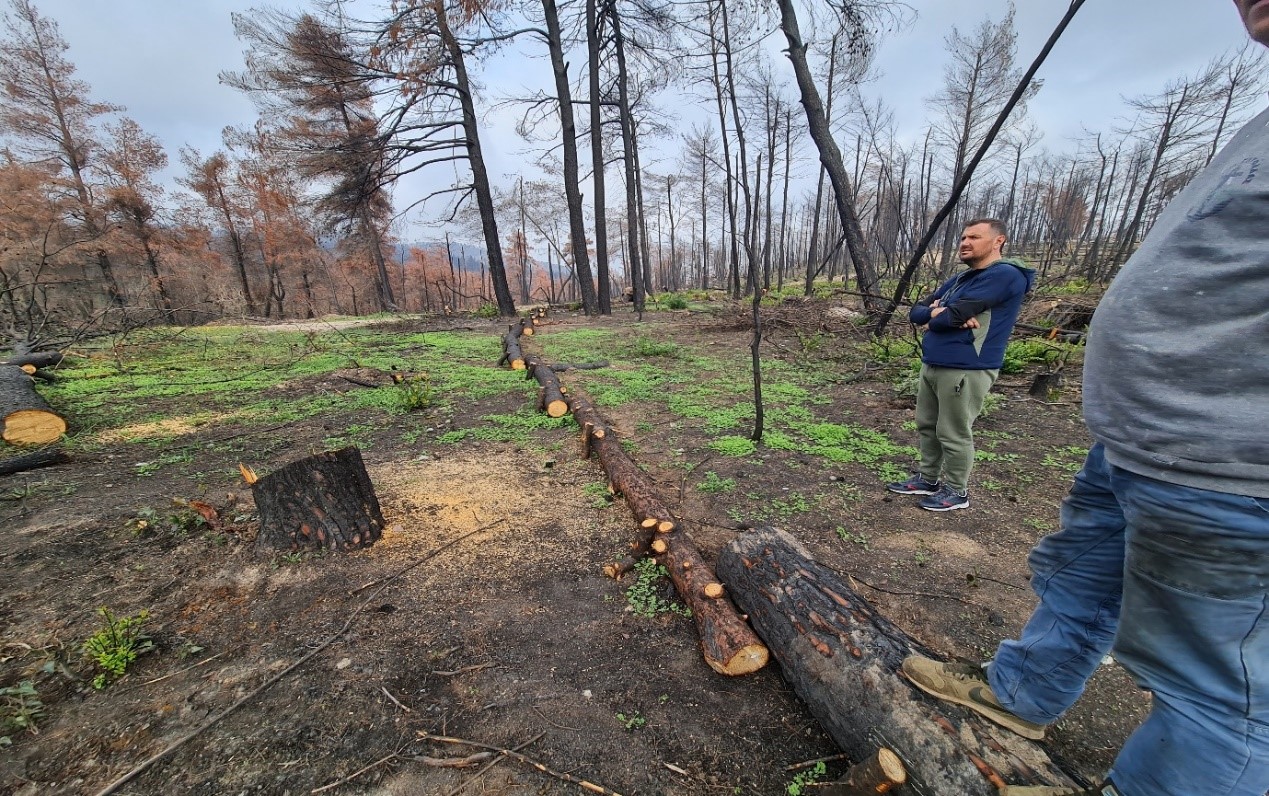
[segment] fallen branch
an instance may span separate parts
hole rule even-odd
[[[575,784],[587,791],[605,796],[622,796],[617,792],[566,773],[556,771],[533,759],[512,750],[454,737],[434,735],[420,730],[418,736],[423,739],[436,742],[467,745],[489,750],[525,763],[544,773],[563,781]]]
[[[357,777],[377,767],[400,756],[394,752],[367,766],[337,781],[310,791],[311,794],[317,794],[337,787],[351,781]]]
[[[353,610],[342,627],[308,653],[204,723],[176,740],[97,792],[96,796],[108,796],[187,743],[212,727],[327,648],[346,633],[363,610],[376,600],[392,581],[467,538],[504,521],[500,520],[470,532],[448,542],[425,555],[383,581],[379,589]]]

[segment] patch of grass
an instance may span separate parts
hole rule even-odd
[[[773,499],[770,503],[771,510],[782,519],[787,520],[794,515],[809,512],[813,507],[811,501],[801,494],[796,492],[792,492],[787,496]]]
[[[1061,350],[1059,346],[1050,343],[1042,339],[1032,338],[1012,340],[1007,345],[1001,370],[1004,374],[1012,374],[1021,372],[1027,364],[1051,361],[1057,357]]]
[[[135,516],[126,522],[126,527],[138,536],[159,536],[163,535],[186,536],[207,526],[207,521],[199,512],[185,505],[174,512],[164,514],[149,507],[144,507],[138,510]]]
[[[720,493],[729,492],[735,489],[736,483],[734,479],[730,478],[723,478],[713,471],[708,471],[705,475],[701,482],[697,484],[697,489],[702,492],[709,493]]]
[[[149,618],[149,611],[142,611],[135,616],[117,617],[106,605],[97,610],[101,628],[86,640],[82,646],[83,653],[94,661],[100,671],[92,681],[93,688],[101,690],[113,680],[123,675],[138,656],[153,649],[154,644],[142,628]]]
[[[861,532],[853,532],[849,531],[842,526],[838,526],[834,529],[837,536],[843,540],[849,542],[862,546],[865,550],[869,550],[869,537],[865,534]]]
[[[591,499],[590,504],[592,508],[605,508],[612,504],[614,498],[606,483],[602,482],[592,482],[585,484],[582,488],[582,492]]]
[[[1078,446],[1063,446],[1046,453],[1041,462],[1043,466],[1059,469],[1071,474],[1078,473],[1083,466],[1084,461],[1088,453],[1088,449]]]
[[[0,748],[12,745],[12,734],[25,731],[34,735],[37,730],[37,721],[44,714],[44,705],[32,680],[22,680],[16,685],[0,688]]]
[[[756,444],[747,437],[732,435],[717,438],[709,443],[709,447],[727,456],[740,457],[749,456],[756,452]]]
[[[637,617],[652,618],[665,613],[672,613],[686,617],[691,617],[691,611],[684,604],[663,599],[658,593],[663,582],[668,580],[669,576],[668,570],[651,558],[644,558],[637,562],[634,568],[636,580],[625,592],[627,606]]]

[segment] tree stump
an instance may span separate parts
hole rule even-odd
[[[0,422],[3,426],[2,438],[7,442],[18,445],[46,444],[57,441],[67,430],[67,423],[35,390],[33,379],[17,365],[0,365]]]
[[[1051,760],[1043,748],[962,708],[927,697],[899,674],[900,663],[911,652],[931,654],[881,615],[832,571],[814,561],[808,551],[788,533],[770,527],[744,533],[726,547],[716,563],[716,572],[781,667],[785,678],[842,750],[858,762],[872,757],[880,747],[893,751],[906,767],[908,783],[893,787],[894,794],[955,794],[959,796],[995,796],[1007,784],[1074,786],[1073,778]]]
[[[381,537],[385,521],[358,447],[350,447],[335,451],[322,453],[291,463],[251,484],[260,519],[259,542],[272,547],[291,550],[308,549],[345,550],[368,547]]]

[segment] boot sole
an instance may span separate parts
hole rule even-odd
[[[903,490],[887,487],[888,491],[895,494],[926,496],[936,494],[936,490]]]
[[[930,511],[939,512],[943,512],[969,508],[969,502],[960,504],[956,504],[949,506],[942,506],[934,507],[921,505],[920,508]]]

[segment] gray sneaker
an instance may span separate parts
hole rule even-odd
[[[912,654],[904,660],[901,667],[903,672],[913,684],[921,690],[935,697],[965,706],[996,723],[1032,740],[1043,740],[1045,729],[1044,725],[1027,721],[1011,713],[1002,706],[991,690],[981,666],[958,663],[944,663]],[[1042,796],[1042,792],[1036,792],[1033,796]],[[1080,791],[1070,791],[1074,794]]]

